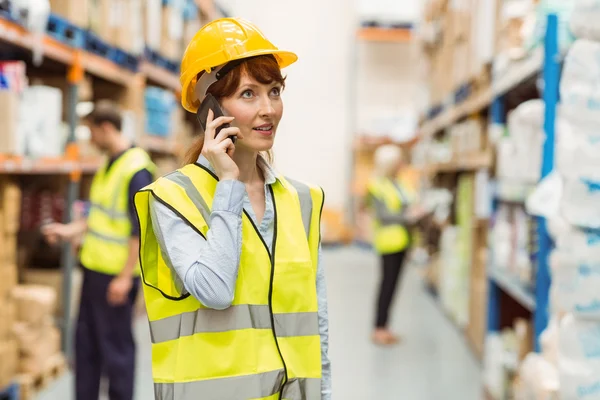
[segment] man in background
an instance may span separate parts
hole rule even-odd
[[[83,283],[75,337],[75,366],[76,400],[95,400],[99,398],[101,376],[106,375],[109,383],[109,399],[114,400],[132,400],[134,391],[135,349],[132,327],[134,304],[139,288],[139,226],[133,203],[135,193],[152,182],[155,168],[147,152],[134,146],[121,132],[123,118],[119,109],[114,103],[104,101],[98,103],[85,120],[91,131],[91,141],[106,155],[107,160],[94,176],[90,192],[90,211],[87,218],[67,224],[53,223],[43,226],[42,231],[51,244],[60,240],[72,242],[84,235],[80,255],[80,263],[83,268]]]

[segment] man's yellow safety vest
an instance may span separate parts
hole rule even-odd
[[[238,276],[232,306],[224,310],[209,309],[184,290],[163,256],[153,229],[149,207],[150,197],[168,207],[205,239],[210,228],[210,213],[218,178],[201,165],[191,164],[161,178],[136,194],[135,203],[140,223],[140,260],[145,299],[152,340],[153,376],[157,400],[316,400],[321,399],[321,352],[316,285],[321,212],[324,198],[322,190],[280,177],[270,188],[275,208],[275,227],[271,253],[248,214],[244,211],[242,218],[242,246]]]
[[[374,236],[373,245],[379,254],[392,254],[402,251],[407,248],[410,240],[409,232],[404,225],[395,221],[387,221],[381,218],[375,217],[373,222],[374,228]],[[398,189],[390,179],[384,178],[374,179],[367,188],[369,193],[377,203],[374,207],[384,207],[388,213],[398,215],[402,212],[403,206],[403,200]]]
[[[124,267],[128,258],[131,227],[128,211],[129,199],[129,185],[133,176],[142,169],[147,169],[154,175],[155,167],[149,156],[142,148],[131,148],[117,159],[107,172],[108,163],[104,164],[93,178],[90,194],[90,211],[87,221],[88,228],[85,235],[80,256],[81,263],[87,268],[94,271],[110,275],[118,275]],[[133,272],[139,276],[139,267]]]

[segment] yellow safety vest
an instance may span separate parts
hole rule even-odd
[[[210,228],[210,213],[218,178],[201,165],[191,164],[163,177],[136,194],[135,203],[141,227],[140,256],[144,294],[152,339],[152,365],[156,400],[171,400],[316,400],[321,399],[321,356],[316,285],[321,213],[324,197],[320,188],[312,187],[280,177],[270,188],[275,208],[275,229],[271,253],[250,217],[244,212],[242,218],[242,246],[239,269],[232,306],[224,310],[209,309],[181,288],[176,277],[164,259],[153,229],[149,207],[150,196],[175,212],[180,218],[205,239]]]
[[[118,275],[124,267],[129,253],[129,240],[132,228],[128,212],[129,196],[128,192],[131,179],[137,172],[143,169],[147,169],[154,175],[155,166],[146,152],[139,148],[133,148],[128,150],[116,160],[107,172],[108,163],[104,164],[93,178],[90,194],[90,211],[87,221],[88,228],[85,235],[80,255],[81,263],[87,268],[94,271],[110,275]],[[139,268],[135,268],[134,274],[139,275]]]
[[[374,237],[373,244],[377,252],[381,254],[390,254],[399,252],[407,248],[410,238],[408,230],[401,224],[382,221],[376,217],[373,222],[374,228]],[[386,178],[380,178],[371,182],[368,187],[368,193],[382,205],[391,213],[399,214],[402,210],[403,205],[401,196],[393,182]]]

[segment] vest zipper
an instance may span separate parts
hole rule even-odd
[[[288,381],[288,373],[286,364],[279,345],[275,329],[275,324],[272,303],[273,287],[275,267],[275,256],[277,236],[277,210],[274,197],[273,190],[271,186],[269,186],[269,190],[271,195],[273,205],[274,213],[274,229],[272,245],[272,250],[270,254],[271,260],[271,270],[269,292],[269,306],[272,331],[278,352],[283,364],[284,372],[284,381],[281,387],[279,395],[279,400],[282,400],[283,390]]]

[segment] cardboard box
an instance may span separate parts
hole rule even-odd
[[[48,319],[51,318],[56,306],[56,301],[57,295],[54,289],[48,286],[36,285],[19,285],[13,289],[13,295],[15,300],[17,311],[17,320],[34,326],[44,325]]]
[[[16,264],[0,263],[0,308],[2,301],[7,301],[7,299],[11,298],[13,289],[17,286],[18,277],[18,273],[17,269]]]
[[[63,293],[64,277],[61,269],[43,269],[25,268],[22,272],[22,282],[29,285],[44,285],[50,287],[56,293],[57,299],[54,309],[54,316],[62,316],[64,313],[64,304]],[[82,275],[80,270],[73,271],[71,286],[72,287],[71,310],[71,315],[75,315],[75,312],[79,303],[82,280]]]
[[[51,11],[56,14],[83,28],[88,28],[89,24],[89,0],[50,0]]]
[[[467,83],[470,79],[470,55],[471,47],[469,42],[464,40],[455,43],[453,62],[453,90],[457,90],[462,85]]]
[[[3,180],[0,184],[0,192],[1,196],[0,209],[3,215],[3,224],[2,231],[7,234],[16,234],[19,230],[19,226],[21,210],[21,203],[22,195],[20,187],[15,183],[9,180]]]
[[[113,18],[110,14],[113,12],[112,5],[113,0],[90,0],[90,15],[89,22],[90,30],[104,40],[110,43],[112,38],[112,33],[111,28],[114,24],[112,22]]]
[[[19,373],[36,374],[40,373],[49,360],[55,355],[60,352],[61,340],[61,335],[59,330],[53,326],[45,326],[41,329],[32,329],[27,324],[17,323],[14,330],[20,357],[18,369]]]
[[[146,45],[151,49],[157,51],[161,50],[161,36],[163,32],[162,21],[163,21],[162,14],[162,0],[147,0],[144,2],[145,9],[144,28]]]
[[[161,23],[162,30],[160,46],[160,54],[165,57],[172,60],[179,60],[183,51],[183,26],[184,24],[182,10],[172,5],[165,5],[162,10],[162,25]]]
[[[0,91],[0,132],[3,132],[0,136],[0,154],[21,155],[18,137],[18,120],[20,104],[19,98],[17,93],[9,91]]]
[[[0,234],[0,243],[3,247],[2,257],[3,257],[0,261],[9,264],[13,265],[17,264],[17,238],[16,234]]]
[[[0,306],[0,342],[7,340],[12,338],[13,334],[13,327],[15,320],[15,305],[11,298],[3,298],[2,303]]]
[[[112,0],[114,12],[116,16],[114,23],[111,27],[112,42],[118,47],[131,54],[139,55],[143,53],[144,41],[143,9],[141,0]]]
[[[17,373],[18,361],[18,348],[17,343],[13,340],[9,340],[5,341],[0,341],[0,388],[3,388],[10,384]]]

